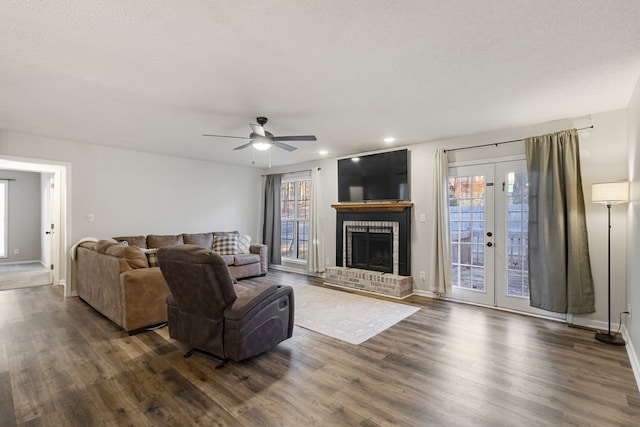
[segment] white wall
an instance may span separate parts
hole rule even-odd
[[[15,263],[41,260],[40,207],[41,196],[40,185],[40,173],[6,170],[0,170],[0,178],[11,178],[16,180],[9,182],[8,213],[8,258],[0,258],[0,263]],[[14,253],[15,249],[19,250],[19,254]]]
[[[627,117],[625,109],[617,111],[593,115],[594,128],[587,139],[581,139],[583,188],[585,193],[585,198],[592,270],[595,284],[596,313],[580,316],[575,323],[607,329],[607,311],[607,209],[605,205],[591,203],[591,185],[598,182],[621,181],[627,180]],[[619,313],[626,310],[626,294],[625,290],[626,274],[627,218],[625,204],[611,207],[611,317],[612,329],[616,331],[619,320]]]
[[[632,96],[627,112],[628,122],[628,163],[629,179],[631,183],[630,190],[630,202],[627,207],[627,242],[628,246],[627,253],[627,279],[626,283],[627,301],[631,308],[631,318],[627,324],[628,335],[629,341],[627,345],[639,385],[640,385],[640,366],[638,358],[640,350],[640,228],[640,79]]]
[[[13,158],[46,160],[70,164],[70,230],[67,249],[80,238],[90,236],[103,238],[117,235],[146,234],[171,234],[228,230],[237,230],[257,237],[260,190],[260,173],[257,169],[145,153],[60,140],[15,132],[3,131],[0,140],[0,155]],[[89,214],[94,214],[95,221],[88,221]]]
[[[420,280],[416,272],[428,270],[428,259],[433,256],[430,245],[433,210],[431,201],[432,191],[432,157],[437,146],[447,149],[486,144],[524,138],[576,127],[577,128],[594,125],[594,129],[580,132],[581,161],[591,259],[596,293],[596,313],[575,317],[575,323],[599,327],[606,326],[607,315],[606,244],[606,208],[591,203],[591,184],[595,182],[626,179],[627,164],[626,155],[626,110],[595,114],[583,118],[562,120],[538,125],[497,131],[407,146],[397,146],[389,149],[409,148],[410,154],[411,197],[414,204],[412,228],[412,268],[415,292],[426,294],[429,288],[427,283]],[[330,204],[337,203],[337,158],[332,158],[314,162],[264,170],[263,173],[281,173],[321,166],[322,188],[322,220],[325,242],[325,256],[329,261],[328,265],[335,265],[335,231],[336,215]],[[612,212],[613,235],[612,256],[615,263],[612,274],[612,314],[625,309],[625,271],[626,245],[625,241],[626,217],[624,208],[614,208]],[[524,143],[516,143],[470,150],[450,152],[450,163],[524,155]],[[423,223],[416,220],[422,212],[426,215],[427,221]]]

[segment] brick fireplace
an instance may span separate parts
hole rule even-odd
[[[413,282],[410,265],[411,223],[411,202],[372,202],[370,203],[343,203],[331,205],[337,212],[336,237],[336,267],[327,268],[327,283],[402,298],[412,293]]]

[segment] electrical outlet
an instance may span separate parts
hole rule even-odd
[[[420,278],[423,282],[424,281],[426,280],[426,273],[424,271],[420,271]]]
[[[18,249],[14,249],[14,253],[15,255],[19,255],[20,254],[20,250]]]

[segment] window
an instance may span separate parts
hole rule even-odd
[[[309,240],[310,191],[311,189],[311,182],[309,178],[300,178],[296,179],[283,180],[281,187],[281,254],[284,259],[306,261],[308,256]]]
[[[8,232],[7,234],[8,226],[7,220],[8,218],[8,181],[4,180],[0,180],[0,258],[5,258],[9,255],[7,253],[8,239]]]

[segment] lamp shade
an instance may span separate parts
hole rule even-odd
[[[623,203],[627,203],[629,200],[629,183],[625,181],[620,182],[616,182],[596,183],[592,185],[592,202],[612,205]]]

